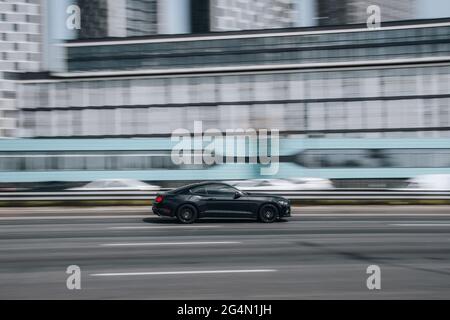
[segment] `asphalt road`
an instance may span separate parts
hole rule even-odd
[[[342,207],[324,207],[320,209],[297,209],[295,213],[303,213],[281,222],[267,225],[249,221],[205,220],[191,226],[184,226],[167,219],[143,215],[144,210],[122,216],[116,211],[113,216],[108,209],[95,209],[96,215],[84,216],[60,207],[62,217],[52,217],[58,209],[49,210],[48,214],[42,209],[37,209],[34,215],[5,215],[5,208],[0,216],[0,299],[450,299],[450,207],[416,207],[406,210],[401,207],[355,207],[347,210]],[[66,268],[72,264],[81,267],[81,290],[68,290],[66,286]],[[381,290],[368,290],[366,268],[371,265],[378,265],[381,269]]]

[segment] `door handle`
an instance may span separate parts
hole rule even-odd
[[[206,200],[212,201],[213,200],[218,200],[215,198],[206,198]]]

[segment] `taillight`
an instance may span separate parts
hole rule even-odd
[[[163,197],[161,196],[157,196],[155,200],[156,203],[161,203],[163,201]]]

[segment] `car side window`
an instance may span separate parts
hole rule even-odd
[[[237,191],[237,190],[229,186],[225,185],[208,185],[206,188],[208,195],[220,196],[234,196],[234,195]]]
[[[190,192],[194,194],[205,195],[207,194],[206,189],[204,186],[199,186],[201,187],[196,187],[190,190]]]

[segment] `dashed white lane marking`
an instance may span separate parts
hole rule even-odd
[[[450,225],[450,223],[405,223],[403,224],[390,224],[390,226],[410,227],[443,227],[441,226],[449,227]]]
[[[276,269],[244,269],[240,270],[216,270],[194,271],[178,271],[156,272],[139,272],[117,273],[106,273],[91,274],[89,275],[97,277],[120,276],[131,276],[154,275],[185,275],[208,274],[220,274],[243,273],[257,273],[272,272],[276,272]]]
[[[118,216],[120,215],[114,216],[89,216],[85,215],[87,216],[51,216],[17,217],[0,217],[0,221],[4,221],[25,220],[66,220],[89,219],[117,219],[138,218],[148,218],[151,216],[147,215],[124,215]]]
[[[386,218],[393,217],[450,217],[450,213],[305,213],[303,214],[293,214],[292,217],[351,217],[388,217]]]
[[[300,213],[292,214],[292,217],[361,217],[450,217],[450,213]],[[0,217],[0,221],[29,220],[66,220],[89,219],[112,219],[145,218],[156,218],[155,216],[149,215],[108,215],[110,216],[102,215],[91,216],[87,215],[76,215],[72,216],[41,216],[11,217]],[[214,219],[213,217],[208,219]],[[289,220],[289,216],[287,219]]]
[[[107,229],[112,230],[131,230],[150,229],[187,229],[208,228],[217,228],[221,226],[213,225],[197,225],[183,226],[177,225],[175,226],[134,226],[114,227],[110,227]]]
[[[204,245],[221,245],[236,244],[240,244],[243,242],[233,241],[218,241],[214,242],[163,242],[141,243],[118,243],[102,244],[99,246],[108,247],[117,247],[138,246],[177,246]]]

